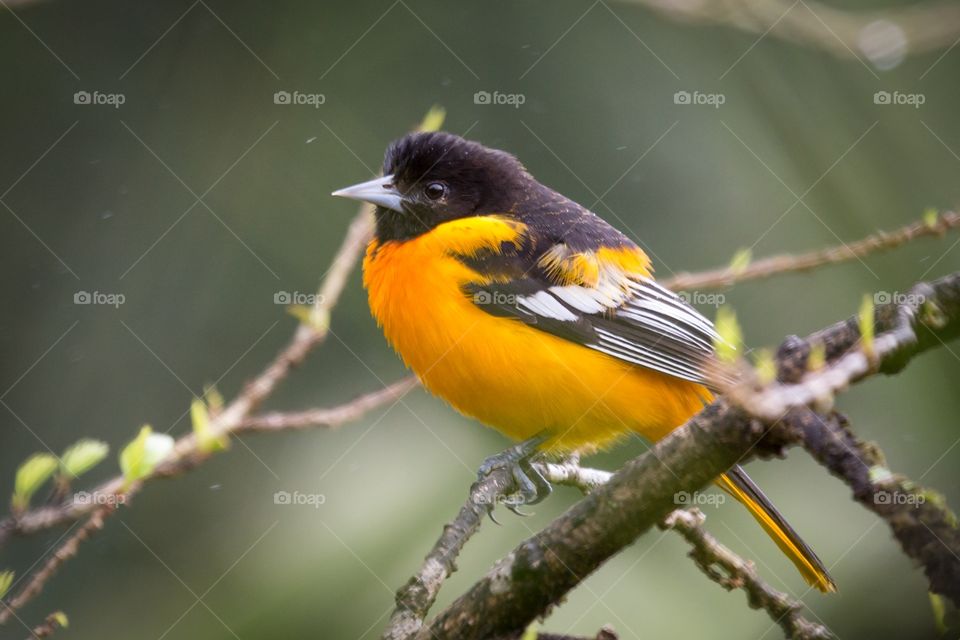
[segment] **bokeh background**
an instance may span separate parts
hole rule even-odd
[[[597,211],[652,251],[659,275],[724,265],[740,247],[758,256],[831,246],[918,219],[927,207],[950,208],[960,201],[960,48],[911,55],[854,58],[728,26],[677,22],[633,2],[529,1],[521,2],[283,2],[50,0],[0,8],[0,56],[5,89],[0,107],[0,295],[0,491],[11,490],[15,466],[34,451],[60,451],[84,435],[106,440],[114,451],[82,484],[116,474],[115,454],[145,422],[176,435],[189,431],[188,402],[210,382],[230,398],[286,343],[297,324],[274,299],[277,292],[313,292],[356,208],[328,196],[333,189],[372,177],[388,142],[408,130],[434,102],[448,108],[447,129],[516,153],[539,179]],[[343,429],[250,437],[183,478],[154,483],[110,522],[20,615],[32,625],[57,608],[69,613],[71,638],[375,638],[385,624],[394,596],[463,500],[479,462],[509,443],[420,391]],[[800,598],[844,640],[935,637],[924,577],[900,552],[885,527],[851,501],[845,488],[797,451],[784,461],[750,464],[750,472],[827,562],[841,588],[836,596],[813,594],[745,512],[732,504],[707,509],[709,529],[737,552],[755,559],[765,579]],[[590,634],[611,623],[623,637],[777,638],[780,629],[698,573],[678,535],[651,532],[585,582],[544,622],[546,630]],[[892,467],[960,502],[958,345],[924,355],[898,377],[871,380],[838,400],[860,433],[884,446]],[[864,292],[903,292],[912,282],[960,269],[960,250],[950,236],[838,267],[739,286],[722,294],[739,314],[750,346],[774,346],[787,334],[808,332],[854,313]],[[333,317],[333,335],[270,401],[269,409],[296,409],[335,404],[405,375],[370,317],[357,271]],[[501,556],[579,499],[575,491],[561,488],[528,519],[505,515],[471,541],[437,606],[450,602]],[[0,566],[23,572],[46,554],[62,530],[7,545]],[[646,447],[638,439],[588,461],[611,470]],[[274,504],[277,490],[324,494],[320,508]],[[121,306],[73,304],[79,291],[123,294]],[[123,94],[123,105],[74,103],[77,91]],[[874,103],[878,90],[924,97],[922,106]],[[277,91],[323,96],[323,104],[275,104]],[[677,92],[722,95],[723,105],[675,103]],[[523,105],[477,103],[480,92],[520,95]],[[891,8],[894,3],[852,2],[847,10]],[[14,620],[0,635],[20,638],[28,632]],[[818,38],[833,39],[826,19]],[[788,11],[811,11],[802,1]]]

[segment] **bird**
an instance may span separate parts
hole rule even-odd
[[[479,471],[481,478],[501,466],[511,471],[521,503],[534,505],[550,493],[550,484],[530,462],[538,456],[586,455],[609,447],[635,433],[655,443],[700,411],[716,395],[708,370],[719,337],[711,322],[679,296],[654,281],[652,262],[636,243],[593,212],[536,180],[514,155],[448,132],[411,132],[387,146],[381,176],[337,191],[332,195],[374,204],[374,230],[363,260],[363,279],[371,311],[387,340],[427,390],[460,411],[520,443],[486,459]],[[827,568],[738,464],[716,479],[717,484],[744,505],[811,586],[825,593],[837,590]]]

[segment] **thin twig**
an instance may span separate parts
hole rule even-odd
[[[453,570],[443,570],[444,566],[455,566],[456,558],[482,522],[482,514],[475,507],[481,505],[488,508],[505,498],[500,492],[511,488],[509,475],[502,475],[473,484],[469,498],[455,521],[445,527],[443,535],[427,558],[419,573],[398,594],[398,608],[382,638],[392,640],[412,637],[419,629],[442,584]],[[787,613],[784,603],[789,603],[790,619],[786,622],[798,629],[818,630],[823,628],[804,620],[798,613],[802,607],[762,582],[749,564],[718,543],[697,525],[696,530],[686,531],[681,524],[669,527],[685,535],[697,535],[717,546],[717,561],[750,568],[750,580],[739,586],[747,590],[750,603],[759,602],[776,622],[783,624],[780,618]],[[574,487],[587,494],[608,482],[614,473],[603,470],[581,467],[576,456],[562,462],[534,462],[537,468],[550,483]],[[796,637],[809,640],[832,637],[828,635],[813,635],[812,631],[808,635]],[[598,637],[616,637],[610,629],[603,629]],[[567,637],[539,633],[538,638],[564,638]],[[411,583],[422,588],[411,592]],[[754,592],[764,594],[764,598],[758,599]],[[415,603],[411,602],[411,598],[421,598]],[[470,522],[463,522],[465,516]]]
[[[347,422],[359,419],[366,413],[376,408],[397,400],[417,384],[415,379],[405,378],[378,391],[363,395],[338,406],[301,412],[267,414],[248,418],[228,432],[234,437],[245,433],[270,432],[308,428],[336,428]],[[34,509],[0,523],[0,527],[6,527],[6,536],[16,533],[30,534],[80,519],[89,512],[89,505],[100,505],[105,501],[124,502],[141,488],[140,483],[134,483],[124,494],[109,493],[113,488],[113,481],[109,481],[85,493],[84,500],[72,499],[66,503]],[[205,459],[200,455],[180,457],[176,464],[165,463],[152,477],[175,477],[189,471]],[[0,543],[4,542],[4,533],[0,528]]]
[[[335,429],[346,423],[357,420],[370,410],[399,400],[411,390],[420,385],[416,376],[408,376],[377,391],[360,396],[345,404],[330,408],[319,408],[296,412],[275,412],[256,415],[245,419],[232,433],[237,434],[245,432],[264,432],[323,427]]]
[[[288,375],[293,368],[303,362],[308,353],[327,338],[330,312],[337,303],[349,276],[372,233],[372,209],[364,204],[350,224],[348,231],[321,285],[310,315],[310,323],[300,323],[289,343],[260,374],[244,387],[240,394],[220,412],[211,416],[209,428],[211,438],[234,436],[254,411]],[[89,494],[133,496],[146,483],[157,478],[175,476],[195,467],[209,456],[193,433],[178,438],[171,454],[148,476],[136,483],[128,484],[123,476],[119,475],[90,490]],[[80,501],[72,500],[61,505],[36,509],[0,522],[0,547],[13,533],[27,534],[77,520],[97,509],[96,501]],[[346,405],[328,411],[359,415],[363,414]],[[358,400],[364,407],[371,408],[375,405],[366,396]],[[384,402],[389,398],[381,397]]]
[[[66,626],[66,616],[61,612],[55,612],[50,614],[45,618],[44,622],[37,626],[31,631],[31,636],[25,640],[34,640],[38,638],[44,638],[52,636],[57,630]]]
[[[427,612],[434,603],[443,583],[456,569],[456,560],[466,543],[479,529],[484,520],[513,484],[513,479],[508,469],[502,466],[471,486],[468,498],[453,521],[445,526],[441,535],[427,555],[419,570],[396,594],[396,607],[381,640],[399,640],[413,637],[421,628]]]
[[[824,265],[838,264],[896,248],[917,238],[939,236],[960,227],[960,215],[954,212],[946,212],[939,215],[935,221],[917,221],[891,232],[878,232],[858,241],[798,255],[783,254],[757,260],[741,269],[727,267],[703,272],[678,274],[660,282],[666,287],[676,291],[705,290],[723,288],[739,283],[787,273],[808,271]]]
[[[116,508],[111,505],[101,505],[89,517],[60,547],[56,549],[41,569],[35,572],[27,583],[19,592],[5,603],[5,607],[0,613],[0,625],[5,624],[14,614],[18,610],[40,593],[45,585],[66,561],[74,557],[78,552],[80,544],[103,527],[104,519]]]
[[[728,590],[736,588],[745,590],[750,608],[765,610],[773,621],[782,627],[787,638],[798,640],[828,640],[836,637],[825,626],[808,621],[800,615],[804,605],[781,592],[775,590],[759,578],[753,564],[741,558],[719,542],[703,528],[704,515],[697,509],[673,511],[663,522],[661,528],[677,531],[694,547],[690,554],[698,566],[710,579]]]
[[[861,61],[872,54],[876,65],[885,61],[885,55],[913,55],[952,47],[960,36],[960,7],[953,3],[927,1],[900,8],[869,9],[857,11],[812,0],[799,3],[788,0],[743,0],[720,2],[682,2],[675,0],[625,0],[632,4],[641,5],[678,22],[714,24],[733,27],[751,33],[767,35],[822,51],[841,59]],[[886,25],[885,29],[870,39],[870,28],[876,25]],[[891,47],[892,38],[904,40],[901,48]]]

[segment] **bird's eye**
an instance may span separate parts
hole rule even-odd
[[[437,200],[443,197],[447,192],[447,188],[445,184],[441,182],[431,182],[425,186],[424,191],[427,198],[431,200]]]

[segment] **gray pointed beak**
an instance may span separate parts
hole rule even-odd
[[[393,183],[393,176],[389,175],[361,183],[342,189],[333,192],[332,195],[369,203],[399,212],[403,211],[401,205],[402,197]]]

